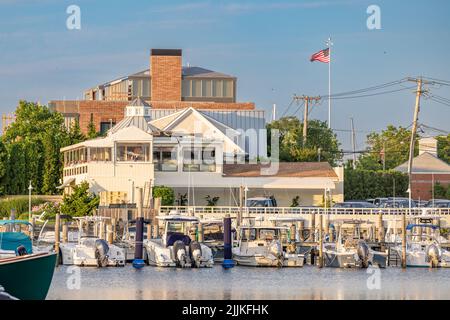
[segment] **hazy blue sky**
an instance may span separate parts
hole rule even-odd
[[[81,98],[83,90],[93,85],[148,68],[150,48],[182,48],[184,64],[196,65],[238,76],[238,101],[254,101],[259,109],[266,109],[269,118],[272,103],[277,102],[279,115],[284,112],[294,93],[316,95],[327,93],[327,64],[309,62],[310,55],[323,48],[326,39],[330,34],[333,39],[333,92],[343,92],[388,82],[406,77],[419,75],[450,80],[450,64],[448,60],[450,50],[450,0],[412,1],[343,0],[329,1],[204,1],[194,2],[172,1],[124,1],[0,0],[0,112],[13,111],[19,99],[46,102],[53,99],[72,99]],[[364,146],[366,131],[383,129],[389,123],[407,126],[411,123],[414,98],[412,91],[408,90],[393,94],[360,99],[333,101],[332,128],[349,129],[351,116],[355,119],[358,149]],[[428,125],[450,131],[450,108],[425,99],[422,107],[420,121]],[[81,9],[81,30],[67,30],[66,25],[66,7],[76,3]],[[381,7],[381,30],[369,30],[366,26],[367,6],[375,4]],[[327,102],[312,109],[311,117],[323,120],[327,119]],[[438,95],[450,98],[450,87],[431,88]],[[344,149],[349,150],[349,132],[339,132]],[[298,108],[293,106],[287,114],[291,114]]]

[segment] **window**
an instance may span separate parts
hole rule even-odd
[[[90,148],[90,160],[93,161],[111,161],[111,148]]]
[[[100,133],[103,134],[104,134],[115,125],[115,122],[113,121],[109,121],[107,122],[101,122],[100,125]]]
[[[215,148],[207,147],[196,147],[192,148],[183,148],[183,171],[187,171],[214,172],[216,171],[215,156]]]
[[[202,97],[212,97],[212,80],[202,80]]]
[[[212,91],[213,97],[221,97],[223,96],[222,91],[223,93],[223,81],[221,80],[214,80],[213,83],[213,88],[212,86],[213,92]]]
[[[191,80],[182,80],[182,96],[185,97],[190,97],[191,95]]]
[[[150,149],[148,144],[117,144],[117,152],[116,156],[118,161],[142,162],[146,162],[150,161],[150,156],[149,151]]]
[[[224,80],[223,83],[223,97],[232,97],[233,95],[233,84],[231,80]]]
[[[155,147],[153,152],[153,156],[154,170],[157,171],[166,171],[173,172],[178,170],[177,157],[177,149],[174,147]]]
[[[201,88],[202,90],[201,84],[201,80],[192,80],[191,84],[192,86],[192,96],[195,97],[201,97]]]

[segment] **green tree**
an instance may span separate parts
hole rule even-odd
[[[163,186],[155,186],[153,189],[153,197],[156,198],[162,198],[161,203],[161,205],[168,206],[174,205],[173,204],[175,198],[175,195],[173,189],[169,187]]]
[[[85,181],[78,185],[73,188],[73,192],[69,195],[64,195],[62,204],[61,205],[61,212],[70,216],[75,217],[83,216],[92,215],[94,209],[98,208],[99,202],[99,197],[95,195],[89,191],[89,183]]]
[[[395,171],[382,171],[364,170],[358,169],[354,170],[347,167],[344,172],[344,180],[345,200],[362,200],[370,198],[385,197],[390,197],[394,196],[394,190],[395,192],[395,196],[405,196],[408,188],[408,175]]]
[[[71,125],[69,129],[68,136],[68,145],[77,144],[77,143],[85,141],[87,139],[86,137],[81,131],[81,130],[78,119],[77,121],[76,119]]]
[[[98,137],[99,135],[99,134],[96,130],[96,128],[94,122],[92,114],[89,122],[88,125],[88,131],[87,135],[88,139],[92,139]]]
[[[57,192],[56,187],[59,183],[62,171],[62,163],[61,159],[60,148],[80,139],[79,129],[75,128],[71,137],[64,125],[64,117],[59,113],[50,111],[48,107],[33,103],[24,101],[20,101],[15,113],[16,117],[15,121],[10,125],[2,137],[8,154],[6,179],[3,183],[5,193],[12,194],[17,194],[26,193],[29,181],[31,179],[34,193],[45,193],[49,194]]]
[[[6,185],[7,177],[8,157],[8,153],[6,148],[2,140],[0,138],[0,195],[2,195],[6,194]]]
[[[384,129],[381,133],[372,132],[367,137],[368,152],[360,156],[357,166],[359,169],[366,170],[383,170],[382,153],[383,148],[385,147],[385,158],[386,170],[393,169],[398,166],[407,161],[409,157],[409,148],[411,135],[411,131],[403,127],[396,127],[390,124],[385,131]],[[418,145],[416,142],[415,155],[418,155]]]
[[[437,137],[438,145],[438,157],[447,163],[450,164],[450,133],[449,135]]]
[[[268,143],[270,152],[271,132],[275,129],[279,130],[279,153],[280,161],[295,162],[309,162],[318,161],[319,147],[321,150],[321,160],[329,162],[334,167],[342,158],[342,154],[339,149],[340,145],[335,134],[328,128],[327,123],[319,120],[310,120],[308,124],[307,140],[305,146],[303,143],[303,124],[297,117],[284,117],[267,125],[268,133]]]

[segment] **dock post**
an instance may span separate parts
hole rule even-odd
[[[226,214],[224,218],[224,223],[223,221],[224,229],[224,259],[222,264],[223,268],[227,269],[235,267],[234,266],[234,262],[232,258],[232,240],[231,223],[231,219],[230,214]]]
[[[203,243],[204,237],[203,224],[200,222],[198,223],[197,236],[197,241],[201,243],[202,241]]]
[[[113,227],[111,223],[108,223],[106,227],[107,239],[107,240],[109,244],[113,244],[114,240],[113,233]]]
[[[299,231],[298,229],[299,237],[299,241],[303,242],[305,240],[304,237],[304,221],[302,220],[303,221],[299,221]]]
[[[62,241],[63,243],[67,243],[68,241],[68,222],[63,222],[62,227]]]
[[[113,242],[116,241],[116,236],[117,238],[116,231],[116,218],[112,218],[111,221],[111,226],[112,232]]]
[[[319,268],[322,268],[323,266],[323,229],[322,231],[323,225],[323,217],[321,213],[319,216]]]
[[[325,238],[328,234],[329,237],[329,220],[327,216],[324,216],[323,219],[324,223],[323,226],[324,230],[323,230]]]
[[[141,269],[145,264],[145,263],[142,257],[143,255],[143,237],[144,219],[142,214],[143,210],[142,195],[142,188],[138,187],[136,190],[137,215],[136,220],[136,224],[135,247],[135,258],[132,263],[133,267],[137,269]]]
[[[385,242],[385,232],[383,222],[383,215],[381,211],[380,212],[378,216],[378,242],[380,243]]]
[[[311,213],[310,220],[310,233],[309,240],[313,242],[315,241],[315,229],[316,231],[315,224],[315,212],[314,209]]]
[[[55,251],[57,254],[57,260],[56,264],[58,267],[60,256],[60,213],[57,213],[55,219],[55,227],[54,225],[55,231]]]
[[[406,214],[405,211],[402,215],[402,251],[401,264],[402,268],[406,268]]]
[[[290,239],[288,239],[292,242],[296,242],[296,225],[294,224],[293,223],[290,227]]]

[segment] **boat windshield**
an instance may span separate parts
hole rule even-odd
[[[278,235],[275,229],[260,229],[259,235],[259,239],[262,240],[270,241],[278,239]]]
[[[168,221],[167,226],[167,232],[170,233],[184,233],[184,223],[180,221]]]
[[[241,234],[241,240],[247,241],[251,241],[256,240],[256,229],[242,229]]]

